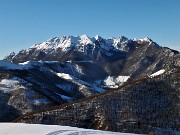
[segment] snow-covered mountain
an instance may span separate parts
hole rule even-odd
[[[86,35],[83,35],[75,37],[73,36],[64,36],[61,38],[56,37],[48,40],[39,44],[36,44],[26,50],[24,50],[24,53],[28,54],[32,52],[36,52],[41,51],[45,53],[47,56],[47,54],[58,53],[60,49],[63,52],[67,52],[73,48],[75,47],[79,52],[83,52],[90,55],[91,54],[87,52],[90,50],[92,50],[92,51],[98,47],[102,50],[106,51],[113,50],[113,51],[118,50],[123,50],[124,48],[120,46],[129,42],[131,42],[131,40],[129,40],[125,37],[122,36],[116,39],[114,38],[104,39],[99,36],[98,35],[92,38],[90,38]],[[143,41],[144,40],[146,42],[151,40],[146,40],[146,38],[144,39],[141,39],[142,43]],[[14,53],[12,53],[8,56],[13,57],[14,55]]]
[[[123,36],[116,38],[112,37],[107,39],[97,36],[91,38],[86,35],[82,35],[80,36],[64,36],[60,38],[58,37],[52,38],[42,43],[36,44],[31,47],[16,53],[12,53],[6,57],[3,61],[0,61],[0,121],[11,121],[21,115],[43,109],[49,107],[61,105],[67,103],[76,102],[81,99],[81,100],[104,93],[108,93],[109,90],[116,90],[139,79],[146,78],[152,79],[170,72],[172,69],[180,67],[180,52],[164,47],[162,47],[149,38],[129,39]],[[137,99],[138,104],[141,101]],[[163,81],[167,79],[166,77]]]
[[[25,50],[20,51],[17,55],[14,52],[7,56],[6,57],[5,59],[10,60],[17,63],[22,62],[24,62],[30,60],[51,60],[53,59],[60,60],[62,59],[64,55],[69,54],[72,50],[86,56],[92,57],[96,55],[100,55],[102,53],[106,56],[110,57],[114,55],[114,53],[122,51],[123,52],[128,52],[134,47],[129,45],[130,44],[134,42],[136,43],[143,44],[154,45],[158,45],[150,39],[146,37],[147,38],[143,38],[136,40],[132,40],[127,38],[123,36],[121,36],[118,38],[113,38],[105,39],[101,37],[98,35],[92,38],[90,38],[86,35],[82,35],[77,37],[71,36],[64,36],[60,38],[57,37],[53,38],[41,43],[33,45],[33,46]]]
[[[140,76],[148,75],[159,70],[166,68],[180,65],[179,60],[179,52],[168,48],[159,46],[158,44],[151,39],[147,37],[138,39],[129,39],[123,36],[116,38],[113,37],[106,39],[103,38],[98,35],[91,38],[86,35],[79,36],[64,36],[60,38],[56,37],[35,45],[27,49],[23,50],[16,54],[12,53],[4,59],[16,63],[23,63],[29,61],[48,61],[69,62],[76,63],[80,67],[84,66],[85,67],[90,67],[94,69],[94,70],[91,74],[95,73],[100,71],[96,71],[97,67],[107,75],[103,79],[108,76],[112,77],[125,76],[130,76],[134,79]],[[92,80],[95,81],[100,78],[96,78],[96,80]],[[99,75],[99,73],[95,75]]]

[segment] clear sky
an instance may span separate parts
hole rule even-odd
[[[176,49],[180,51],[180,0],[0,0],[0,59],[12,51],[18,52],[22,49],[26,49],[36,43],[42,42],[52,37],[60,37],[64,35],[71,35],[75,36],[79,35],[86,34],[90,37],[97,35],[107,38],[112,36],[117,37],[122,35],[131,38],[149,37],[162,46],[167,46]]]

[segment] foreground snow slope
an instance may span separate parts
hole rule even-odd
[[[135,134],[125,133],[120,133],[104,131],[97,130],[85,129],[73,127],[66,126],[50,125],[31,124],[15,123],[0,123],[0,135],[133,135]]]

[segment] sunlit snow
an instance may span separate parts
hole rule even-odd
[[[111,88],[118,88],[120,84],[121,84],[127,81],[130,77],[131,76],[122,76],[114,77],[108,76],[104,81],[104,85],[105,85]]]
[[[165,72],[165,69],[162,69],[150,75],[150,77],[154,77],[162,74]]]
[[[16,123],[0,123],[0,135],[134,135],[136,134],[128,133],[120,133],[116,132],[102,131],[98,130],[86,129],[79,128],[66,126],[50,125],[31,124]]]
[[[78,85],[83,88],[87,88],[85,87],[90,88],[98,92],[100,92],[100,93],[105,91],[105,90],[101,88],[96,86],[95,84],[93,85],[84,81],[77,78],[71,75],[64,73],[57,73],[58,76],[62,78],[70,81]]]
[[[0,82],[0,90],[1,90],[6,93],[11,91],[17,88],[26,88],[20,84],[25,83],[26,83],[26,81],[22,79],[17,77],[12,77],[14,78],[6,79],[2,79]],[[27,84],[26,86],[30,86],[32,84],[28,83]]]
[[[65,79],[70,80],[74,79],[68,74],[62,73],[57,73],[58,76]]]

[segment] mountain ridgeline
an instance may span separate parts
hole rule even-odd
[[[14,62],[12,63],[20,63],[28,61],[55,61],[66,62],[68,61],[77,62],[81,64],[86,64],[90,62],[93,64],[91,64],[96,70],[96,66],[100,67],[107,74],[105,75],[116,76],[121,75],[130,76],[134,78],[152,73],[162,69],[179,65],[179,52],[172,50],[168,48],[162,47],[148,38],[136,39],[132,40],[122,36],[116,39],[114,38],[104,39],[100,36],[96,36],[92,38],[90,38],[86,35],[76,37],[70,36],[64,36],[61,38],[57,38],[57,37],[50,39],[45,42],[38,44],[36,44],[29,48],[25,50],[23,50],[16,54],[12,53],[4,59]]]
[[[90,38],[86,35],[76,37],[72,36],[64,36],[61,38],[56,37],[35,45],[27,49],[19,51],[17,54],[13,52],[0,62],[0,116],[0,121],[11,121],[14,119],[19,122],[68,125],[89,128],[124,132],[143,133],[148,133],[152,132],[156,134],[160,133],[172,133],[178,131],[180,126],[180,83],[180,78],[179,74],[180,70],[180,52],[164,47],[162,47],[149,38],[133,39],[129,39],[123,36],[116,38],[112,37],[108,39],[97,36]]]

